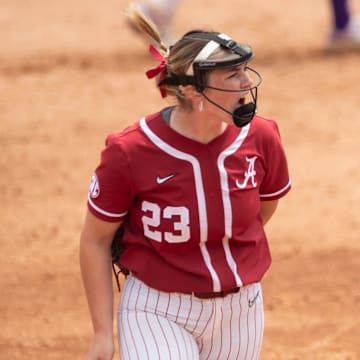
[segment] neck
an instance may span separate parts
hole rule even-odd
[[[170,124],[171,128],[182,135],[186,137],[204,144],[208,143],[223,133],[227,127],[227,124],[218,119],[214,119],[207,114],[203,112],[192,111],[190,110],[185,110],[179,107],[175,107],[171,115]]]

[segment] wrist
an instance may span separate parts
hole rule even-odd
[[[107,331],[95,331],[94,337],[95,341],[103,344],[107,344],[112,346],[114,343],[114,335],[112,331],[111,332]]]
[[[113,329],[109,330],[111,329],[106,330],[102,329],[99,329],[94,331],[94,336],[100,339],[100,338],[105,339],[113,338]]]

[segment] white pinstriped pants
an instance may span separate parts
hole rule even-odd
[[[238,293],[230,294],[223,298],[205,299],[200,299],[188,294],[162,292],[149,287],[130,274],[124,284],[118,310],[118,331],[120,355],[121,360],[253,360],[259,359],[264,329],[264,317],[261,285],[257,283],[242,287]]]

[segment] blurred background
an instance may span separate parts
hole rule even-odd
[[[40,0],[1,0],[0,13],[0,169],[1,202],[0,211],[0,320],[0,359],[82,359],[90,341],[92,329],[80,278],[78,259],[78,242],[86,207],[88,185],[108,133],[120,130],[140,117],[168,105],[144,73],[155,64],[148,52],[148,44],[129,28],[124,16],[127,1],[64,0],[60,2]],[[264,81],[259,90],[259,115],[277,120],[289,160],[293,189],[281,203],[276,215],[267,228],[274,263],[264,280],[266,328],[261,359],[355,360],[360,358],[357,317],[360,303],[359,277],[360,269],[360,222],[359,217],[360,189],[359,152],[360,52],[327,53],[326,49],[332,18],[329,1],[262,0],[242,1],[184,0],[178,6],[173,21],[174,38],[193,28],[206,28],[224,32],[239,41],[251,44],[257,56],[252,64],[263,75]],[[360,14],[360,3],[354,0],[351,4],[354,13]],[[116,299],[120,296],[114,286]]]

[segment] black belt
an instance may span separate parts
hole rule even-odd
[[[237,287],[235,288],[218,292],[210,292],[206,293],[202,292],[196,292],[188,293],[186,294],[191,294],[196,297],[202,299],[221,298],[226,296],[230,294],[233,294],[239,292],[240,288],[241,287]]]

